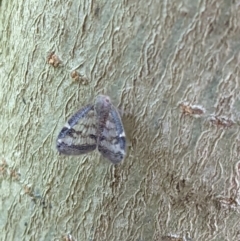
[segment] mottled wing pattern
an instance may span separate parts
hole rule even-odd
[[[87,153],[93,151],[97,147],[102,156],[108,159],[113,163],[116,164],[122,161],[126,154],[126,140],[124,131],[120,116],[116,108],[113,106],[109,97],[104,95],[100,95],[96,97],[95,105],[88,105],[81,109],[75,114],[71,117],[62,129],[58,136],[57,141],[57,148],[60,153],[67,155],[78,155]]]
[[[87,153],[92,151],[96,149],[97,144],[96,129],[97,124],[96,121],[96,117],[94,109],[94,105],[87,105],[71,117],[60,132],[57,139],[57,148],[60,153],[67,155],[78,155]]]
[[[122,161],[126,153],[126,140],[124,131],[120,116],[118,112],[115,107],[112,105],[105,123],[102,127],[101,129],[101,133],[99,133],[98,145],[98,149],[101,154],[106,158],[110,160],[112,163],[116,164]]]

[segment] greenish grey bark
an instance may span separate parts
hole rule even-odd
[[[0,163],[0,230],[1,240],[70,240],[205,240],[240,240],[240,234],[240,172],[239,152],[240,148],[239,116],[240,102],[239,58],[240,42],[240,9],[239,4],[225,0],[200,1],[111,1],[14,1],[2,0],[0,12],[1,42],[1,75],[0,110],[1,114]],[[96,152],[78,157],[59,156],[55,147],[56,136],[68,118],[79,108],[92,101],[99,94],[107,94],[121,111],[128,140],[128,154],[123,163],[115,167]],[[58,66],[51,57],[53,52],[62,61]],[[77,71],[81,77],[73,79],[73,71]]]

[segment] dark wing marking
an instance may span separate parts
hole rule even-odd
[[[102,128],[98,141],[98,149],[101,154],[106,158],[110,160],[112,163],[116,164],[122,161],[126,153],[126,140],[124,131],[122,123],[118,112],[115,107],[112,105],[107,119],[105,124]]]
[[[57,139],[57,148],[60,153],[67,155],[78,155],[87,153],[96,149],[97,142],[96,131],[96,117],[93,105],[88,105],[81,109],[75,114],[71,117],[60,132]]]

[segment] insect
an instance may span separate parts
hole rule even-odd
[[[120,116],[117,110],[113,105],[109,97],[104,95],[97,96],[94,104],[90,104],[84,107],[74,114],[67,122],[60,132],[57,138],[57,148],[59,152],[65,155],[81,155],[93,151],[97,148],[102,155],[104,157],[110,160],[113,164],[117,164],[123,160],[126,154],[126,139],[124,130]]]

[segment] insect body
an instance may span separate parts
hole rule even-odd
[[[95,104],[90,104],[86,106],[81,109],[71,117],[62,129],[59,134],[57,140],[57,148],[60,153],[67,155],[78,155],[85,154],[94,150],[97,148],[100,153],[106,158],[110,160],[113,164],[117,164],[123,160],[126,153],[126,141],[125,134],[121,119],[119,114],[117,110],[111,102],[109,96],[100,95],[96,97]]]

